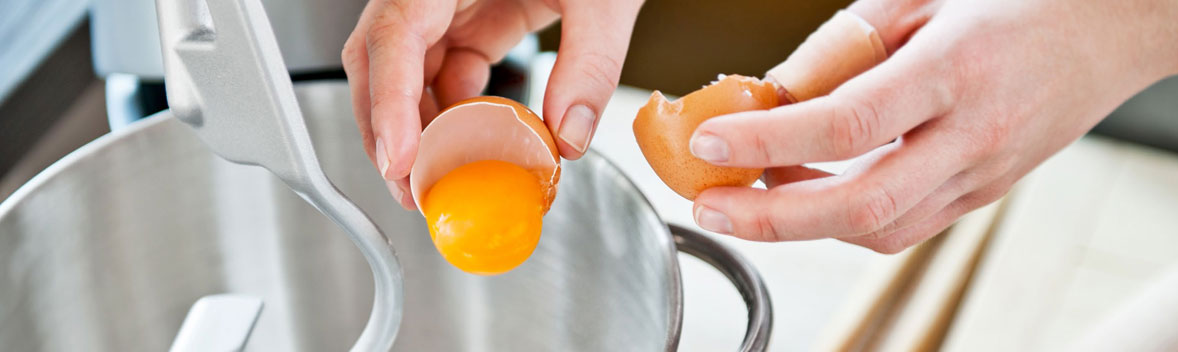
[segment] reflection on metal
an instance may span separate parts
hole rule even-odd
[[[348,348],[363,328],[374,297],[371,271],[341,230],[262,169],[229,163],[212,154],[190,129],[164,113],[115,132],[83,148],[46,170],[0,206],[0,289],[0,345],[13,350],[155,351],[168,349],[192,303],[205,295],[221,293],[245,294],[263,299],[266,305],[249,340],[247,350],[335,351]],[[673,350],[682,318],[682,297],[674,241],[651,207],[619,170],[594,152],[564,166],[560,191],[545,222],[539,246],[528,261],[510,273],[489,277],[469,275],[452,267],[437,254],[420,214],[399,209],[365,155],[350,110],[351,101],[344,81],[300,84],[294,88],[322,165],[328,176],[384,229],[397,249],[405,274],[404,322],[394,346],[395,351],[498,350],[527,351],[582,350]],[[767,328],[767,320],[749,326]],[[744,297],[767,297],[764,291]]]
[[[201,297],[189,311],[170,349],[171,352],[190,352],[213,351],[235,352],[244,350],[250,335],[264,304],[259,298],[243,295],[219,294]]]
[[[157,7],[165,66],[168,100],[172,114],[195,130],[201,139],[219,156],[237,163],[260,166],[273,173],[296,193],[344,229],[371,266],[375,285],[374,301],[369,321],[351,350],[356,351],[389,350],[401,322],[403,298],[401,268],[388,239],[364,211],[342,194],[326,176],[320,166],[277,43],[260,0],[228,1],[191,1],[158,0]]]

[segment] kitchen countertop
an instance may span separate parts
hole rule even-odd
[[[995,225],[994,242],[986,259],[981,264],[942,348],[947,351],[1074,350],[1080,340],[1106,332],[1101,324],[1171,272],[1178,273],[1178,216],[1178,154],[1090,135],[1077,141],[1043,163],[1021,181],[1002,219]],[[1174,327],[1151,330],[1153,322],[1138,326],[1142,321],[1122,322],[1133,334],[1121,336],[1141,343],[1174,337]],[[1173,316],[1176,312],[1157,300],[1150,304],[1157,314]],[[1136,350],[1118,343],[1120,350]]]

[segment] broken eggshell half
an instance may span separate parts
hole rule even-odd
[[[424,196],[435,183],[452,170],[469,163],[484,160],[499,160],[513,163],[533,173],[539,178],[546,201],[543,211],[547,211],[555,197],[557,184],[560,177],[560,160],[555,142],[544,122],[533,112],[525,106],[507,98],[485,96],[464,100],[447,108],[437,115],[422,132],[416,159],[410,174],[410,188],[413,199],[420,209]]]
[[[769,109],[778,105],[776,85],[755,78],[733,75],[720,75],[717,82],[670,102],[658,91],[654,92],[646,105],[640,109],[633,124],[633,131],[640,149],[655,172],[671,189],[688,200],[692,200],[707,188],[723,186],[744,187],[752,184],[762,175],[763,169],[716,166],[692,155],[689,147],[691,136],[701,123],[713,117],[744,111]]]

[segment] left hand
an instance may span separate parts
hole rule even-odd
[[[499,61],[526,35],[563,18],[560,47],[544,99],[543,117],[557,143],[560,155],[568,159],[578,159],[586,152],[600,116],[618,83],[634,22],[643,0],[369,0],[341,54],[352,94],[354,114],[365,151],[384,179],[391,194],[407,209],[416,208],[409,190],[409,174],[416,157],[420,134],[441,108],[479,94],[488,82],[491,64]]]
[[[699,126],[692,138],[692,153],[716,165],[768,168],[763,178],[769,188],[712,188],[695,199],[695,219],[704,229],[759,241],[805,240],[832,237],[885,253],[896,253],[939,233],[963,214],[1002,197],[1015,182],[1047,158],[1075,140],[1132,95],[1167,75],[1178,73],[1178,2],[1163,0],[1017,0],[1005,1],[861,0],[848,8],[875,26],[893,57],[847,82],[827,96],[766,111],[745,112],[713,118]],[[833,176],[795,165],[852,158],[863,155],[845,174]]]

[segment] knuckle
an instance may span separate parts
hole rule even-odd
[[[972,161],[978,165],[967,171],[974,175],[976,184],[981,185],[997,182],[1006,178],[1016,170],[1019,161],[1016,154],[1008,152],[995,151],[990,152],[983,156],[978,156]]]
[[[752,133],[748,139],[752,141],[754,152],[754,160],[760,165],[775,165],[774,160],[774,153],[769,146],[769,144],[760,134]]]
[[[999,181],[995,184],[972,192],[963,198],[963,204],[968,210],[972,210],[984,206],[1000,199],[1008,193],[1012,183],[1002,180],[1004,181]]]
[[[1009,118],[1004,117],[998,112],[993,109],[988,109],[970,120],[979,122],[975,125],[954,131],[965,138],[960,139],[959,149],[963,151],[962,156],[965,160],[976,162],[991,162],[1008,157],[1010,152],[1019,148],[1013,145],[1014,137],[1017,127],[1011,123]]]
[[[763,242],[774,242],[782,240],[785,237],[780,223],[772,212],[760,212],[754,219],[754,223],[756,234],[751,240]]]
[[[993,55],[994,48],[1008,46],[1010,43],[1005,43],[991,34],[974,33],[968,40],[957,39],[946,42],[944,47],[939,51],[937,56],[945,59],[929,63],[936,66],[935,73],[948,73],[948,76],[954,84],[952,90],[959,96],[964,96],[977,89],[975,84],[968,83],[988,79],[995,67],[1002,64]]]
[[[616,58],[600,53],[588,53],[582,64],[578,65],[577,69],[581,75],[589,79],[586,83],[591,88],[605,92],[609,92],[613,90],[619,77],[622,65]]]
[[[880,187],[875,187],[867,190],[862,198],[859,202],[849,204],[861,204],[851,208],[848,221],[851,231],[857,233],[869,233],[879,230],[888,224],[895,217],[897,206],[896,200],[892,194],[884,188]]]
[[[1001,150],[993,146],[982,143],[976,143],[968,138],[963,138],[956,146],[960,151],[960,157],[963,162],[977,164],[981,164],[999,157]]]
[[[373,53],[381,53],[386,51],[389,47],[401,42],[424,43],[424,38],[419,30],[411,27],[414,21],[408,21],[402,11],[383,11],[375,17],[364,32],[365,46],[368,52]],[[400,2],[392,2],[395,4]]]
[[[418,99],[414,98],[413,95],[403,91],[395,90],[391,90],[380,93],[371,95],[370,100],[370,104],[372,113],[371,118],[374,122],[386,117],[384,116],[377,116],[376,111],[385,111],[396,108],[398,104],[409,104],[416,107]]]
[[[775,195],[773,190],[769,190],[769,195],[771,198],[755,211],[750,211],[748,216],[743,219],[753,233],[750,233],[748,239],[761,242],[777,242],[791,239],[786,220],[782,216],[778,209],[781,209],[779,205],[778,199]]]
[[[1015,128],[1011,122],[1014,119],[1003,116],[994,116],[998,118],[984,119],[988,123],[985,123],[978,134],[978,141],[980,145],[987,149],[996,150],[1006,146],[1011,142],[1011,138]]]
[[[866,151],[865,149],[871,145],[870,140],[878,129],[878,113],[874,103],[868,100],[854,99],[845,104],[840,104],[835,116],[827,120],[833,125],[830,126],[831,136],[830,140],[833,144],[831,148],[837,158],[847,158],[856,156]]]
[[[382,52],[396,36],[397,27],[394,23],[378,22],[368,27],[365,33],[365,49],[371,52]]]
[[[366,46],[357,44],[363,39],[358,39],[359,36],[354,32],[346,41],[341,52],[341,60],[342,64],[345,69],[355,67],[358,62],[364,55],[363,51],[366,50]]]
[[[874,240],[878,240],[886,238],[890,235],[901,229],[895,221],[881,227],[862,236],[864,238]]]
[[[992,175],[996,178],[1001,178],[1015,171],[1018,165],[1019,161],[1015,155],[1011,154],[1000,154],[993,157],[989,162]]]

